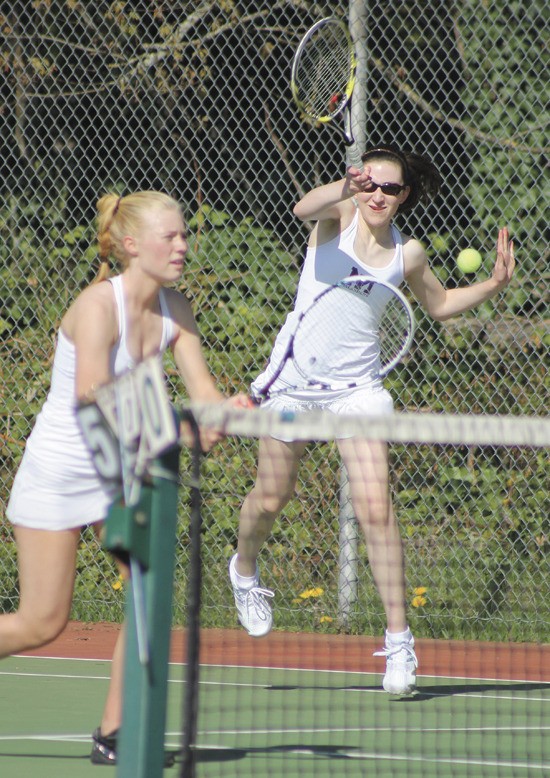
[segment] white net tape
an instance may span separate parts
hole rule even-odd
[[[326,411],[315,411],[299,414],[258,409],[252,410],[230,408],[225,405],[210,405],[199,404],[189,406],[200,425],[221,430],[227,435],[258,437],[292,437],[297,440],[310,440],[327,441],[345,437],[355,437],[370,440],[385,440],[390,442],[435,444],[545,447],[550,445],[550,417],[520,417],[508,415],[412,413],[397,413],[390,416],[374,417],[363,415],[338,416]]]

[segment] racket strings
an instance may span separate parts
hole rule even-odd
[[[294,348],[294,361],[300,372],[309,379],[318,382],[338,380],[346,381],[357,370],[362,371],[365,363],[365,351],[375,357],[378,353],[378,324],[379,314],[365,298],[344,287],[334,287],[321,296],[303,317],[295,333]]]
[[[387,303],[382,314],[378,328],[378,340],[380,356],[380,362],[382,370],[387,365],[392,363],[395,359],[403,350],[407,342],[409,334],[411,331],[411,322],[409,316],[402,303],[397,297],[392,297]]]
[[[383,375],[396,364],[407,349],[412,337],[413,319],[401,298],[386,285],[369,280],[360,282],[355,280],[330,288],[304,313],[295,332],[293,348],[293,360],[300,373],[309,380],[321,384],[335,382],[349,385],[358,380],[364,380],[367,375]]]
[[[298,98],[309,115],[319,118],[336,114],[347,99],[346,91],[353,72],[353,60],[345,34],[337,26],[327,25],[316,33],[304,48],[298,64],[296,75],[296,83],[298,90]]]

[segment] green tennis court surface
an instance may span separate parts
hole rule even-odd
[[[201,669],[200,708],[198,727],[198,776],[353,776],[373,776],[377,778],[495,776],[530,778],[550,775],[550,683],[420,677],[418,695],[401,699],[380,692],[380,677],[368,674],[262,668],[205,666]],[[21,778],[40,774],[41,778],[70,778],[116,772],[114,768],[93,766],[89,761],[90,734],[98,723],[107,687],[109,663],[101,661],[13,657],[0,664],[0,777]],[[171,665],[168,708],[167,749],[177,749],[181,739],[182,666]],[[180,774],[177,766],[164,772],[167,777]]]

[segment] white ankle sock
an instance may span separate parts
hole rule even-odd
[[[246,589],[250,589],[257,585],[258,579],[257,575],[250,577],[239,574],[234,564],[233,569],[234,579],[236,584],[239,588]]]
[[[413,638],[411,631],[408,626],[404,632],[395,633],[391,633],[386,630],[386,640],[390,643],[395,645],[401,643],[408,642]]]

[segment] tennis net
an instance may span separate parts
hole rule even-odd
[[[181,775],[192,776],[444,776],[540,776],[550,773],[550,626],[548,453],[550,418],[404,413],[386,417],[344,417],[318,411],[300,415],[193,405],[197,422],[223,430],[227,437],[202,466],[202,595],[196,620],[196,696],[184,708],[187,755]],[[281,509],[258,554],[261,587],[274,593],[243,597],[254,618],[260,597],[260,622],[266,618],[265,603],[273,608],[273,630],[255,639],[239,624],[227,567],[237,548],[239,511],[244,502],[241,547],[252,548],[260,513]],[[406,621],[412,631],[417,662],[415,689],[411,692],[411,652],[384,642],[388,619],[401,628],[403,589]],[[291,440],[301,452],[296,489],[283,508],[291,463]],[[385,528],[387,474],[400,538]],[[405,582],[401,582],[399,547],[404,554]],[[383,689],[386,661],[395,668],[385,677],[390,693]]]

